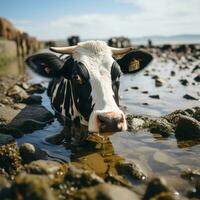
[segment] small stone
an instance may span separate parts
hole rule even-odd
[[[30,162],[35,160],[46,159],[47,157],[47,153],[44,151],[40,149],[32,144],[28,143],[25,143],[21,145],[19,149],[20,153],[20,154],[22,158],[23,163],[30,163]]]
[[[159,78],[160,79],[155,79],[155,85],[156,87],[160,87],[163,86],[164,82],[164,81]]]
[[[200,122],[193,118],[188,116],[181,115],[178,122],[175,132],[177,138],[188,139],[196,138],[200,138]]]
[[[122,174],[130,176],[134,179],[143,181],[147,179],[147,177],[138,166],[134,163],[130,161],[126,161],[122,160],[123,161],[120,161],[116,164],[116,168],[119,173]]]
[[[146,91],[142,91],[143,94],[148,94],[150,92]]]
[[[62,169],[62,165],[59,163],[55,161],[47,160],[36,160],[38,161],[33,161],[28,165],[26,167],[26,171],[33,174],[54,174]]]
[[[7,93],[7,97],[8,96],[13,98],[15,102],[21,102],[25,99],[28,98],[28,95],[24,89],[17,85],[15,85],[9,89]]]
[[[174,134],[174,130],[171,123],[170,124],[167,120],[163,119],[160,119],[152,121],[150,128],[150,132],[153,133],[160,133],[163,137],[167,137],[171,135],[173,132]]]
[[[186,94],[182,97],[189,100],[198,100],[198,99],[188,94]]]
[[[179,80],[182,85],[187,86],[189,83],[187,79],[183,79]]]
[[[161,199],[172,200],[176,199],[174,194],[176,193],[167,185],[166,181],[162,178],[154,178],[154,179],[150,181],[147,187],[145,194],[143,198],[143,200],[157,199]]]
[[[28,199],[47,200],[55,200],[54,194],[52,192],[48,183],[48,179],[46,177],[37,175],[31,175],[24,173],[22,174],[21,174],[16,177],[11,189],[10,193],[11,199]]]
[[[38,93],[40,94],[44,92],[46,89],[43,85],[39,84],[32,84],[27,90],[27,91],[29,94]]]
[[[155,80],[159,78],[159,76],[158,75],[154,75],[153,74],[152,79],[156,79]]]
[[[30,96],[22,101],[22,103],[29,104],[27,105],[36,104],[41,104],[42,102],[42,97],[40,96],[34,95],[30,95]]]
[[[136,131],[137,131],[143,128],[145,123],[146,122],[142,119],[138,118],[133,118],[132,121],[132,129]]]
[[[193,73],[198,70],[200,69],[200,66],[196,65],[193,69],[192,72]]]
[[[197,82],[200,82],[200,75],[198,75],[193,79]]]
[[[171,74],[170,72],[171,76],[175,76],[176,72],[175,74],[175,71],[171,71]]]
[[[14,137],[13,137],[10,135],[4,134],[0,134],[0,146],[5,145],[12,143],[16,142],[15,141]]]
[[[136,86],[132,86],[131,89],[138,90],[140,88]]]
[[[160,99],[160,96],[158,95],[149,95],[150,98],[156,99]]]

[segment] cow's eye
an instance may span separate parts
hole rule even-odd
[[[83,84],[83,79],[77,74],[76,73],[73,77],[73,81],[77,84]]]

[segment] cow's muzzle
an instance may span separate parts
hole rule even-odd
[[[122,127],[124,127],[124,123],[126,123],[124,117],[121,113],[109,112],[104,112],[106,113],[101,113],[97,115],[97,120],[99,127],[99,131],[102,132],[114,132],[121,131],[125,128]]]

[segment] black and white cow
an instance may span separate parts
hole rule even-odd
[[[41,74],[53,78],[48,87],[48,93],[53,107],[56,112],[66,120],[67,124],[74,123],[79,126],[82,125],[88,126],[88,132],[108,132],[123,131],[127,129],[127,125],[124,113],[122,111],[119,107],[119,100],[118,93],[120,82],[121,71],[125,73],[134,72],[138,71],[146,66],[152,59],[151,55],[142,51],[134,51],[130,48],[123,48],[121,49],[109,47],[104,41],[88,41],[86,42],[82,42],[75,46],[67,47],[52,47],[49,49],[57,53],[70,55],[63,60],[54,54],[48,53],[42,53],[30,56],[26,61],[27,65],[34,69]],[[114,59],[114,56],[121,54],[125,55],[120,59]]]

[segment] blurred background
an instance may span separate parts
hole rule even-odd
[[[112,37],[127,37],[135,44],[146,44],[149,38],[156,44],[170,43],[200,42],[200,15],[199,11],[200,5],[200,0],[153,0],[149,1],[145,0],[103,0],[99,1],[85,0],[84,2],[80,0],[62,0],[58,1],[52,0],[45,0],[41,1],[37,0],[31,1],[21,0],[17,1],[7,0],[1,0],[0,5],[0,16],[10,21],[14,27],[21,32],[25,32],[39,40],[45,41],[49,40],[54,41],[66,41],[67,38],[73,36],[79,36],[80,40],[96,39],[107,40]],[[1,33],[1,37],[5,36]]]

